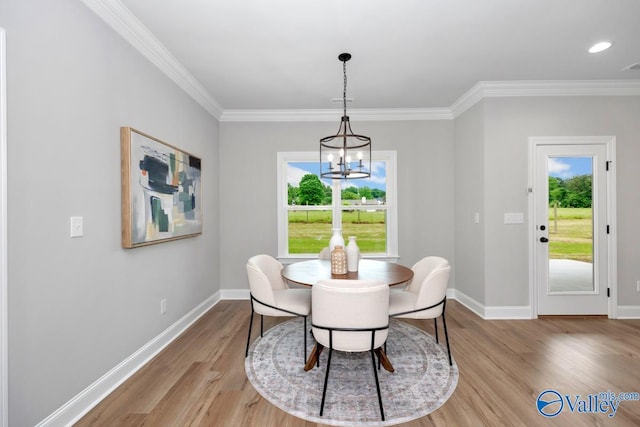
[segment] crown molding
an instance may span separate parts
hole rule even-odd
[[[299,110],[224,110],[204,87],[191,74],[128,9],[120,0],[81,0],[85,4],[180,87],[214,117],[222,122],[285,122],[330,121],[339,120],[342,110],[305,109]],[[361,121],[450,120],[459,116],[478,102],[486,98],[507,97],[552,96],[627,96],[640,95],[640,79],[626,79],[628,80],[536,81],[480,81],[448,107],[436,108],[374,109],[349,110],[351,118]]]
[[[541,81],[496,81],[492,82],[482,81],[476,84],[450,106],[451,114],[455,118],[484,98],[507,97],[554,96],[635,96],[640,95],[640,80],[635,79],[627,80],[607,80],[555,81],[551,80]]]
[[[191,74],[137,18],[120,0],[80,0],[101,18],[144,56],[165,74],[215,118],[219,119],[222,114],[223,109],[213,98],[209,93]]]
[[[349,114],[352,118],[362,121],[427,120],[448,120],[456,118],[480,101],[486,98],[511,97],[575,96],[640,96],[640,79],[629,79],[627,80],[591,80],[569,81],[565,80],[527,81],[481,81],[476,84],[449,107],[414,109],[372,109],[350,110]],[[328,121],[338,120],[342,114],[341,110],[225,110],[220,121]]]
[[[343,110],[317,109],[285,110],[266,110],[224,110],[220,118],[220,122],[305,122],[338,121],[343,114]],[[354,109],[348,111],[349,118],[359,121],[396,121],[419,120],[452,120],[453,116],[449,108],[433,108],[415,109],[408,108],[404,109]]]

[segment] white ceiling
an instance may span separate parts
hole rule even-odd
[[[640,71],[622,71],[625,67],[640,62],[640,0],[218,0],[120,0],[199,83],[223,110],[283,109],[340,109],[342,104],[330,100],[342,97],[342,63],[336,58],[340,52],[350,52],[353,57],[347,64],[347,96],[355,98],[348,108],[365,109],[424,108],[449,107],[479,81],[564,81],[640,79]],[[586,49],[600,40],[613,40],[613,48],[598,54],[589,54]]]

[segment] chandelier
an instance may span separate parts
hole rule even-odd
[[[320,169],[322,178],[341,179],[354,179],[367,178],[371,176],[371,139],[363,135],[354,134],[346,110],[347,99],[346,94],[347,79],[346,70],[346,62],[352,58],[350,53],[342,53],[337,57],[343,64],[344,85],[343,90],[343,113],[339,129],[337,134],[325,137],[320,139]]]

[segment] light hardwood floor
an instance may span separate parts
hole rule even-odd
[[[483,320],[455,301],[447,301],[447,320],[453,356],[459,368],[459,381],[453,396],[440,408],[426,417],[400,425],[409,427],[446,426],[640,426],[640,401],[622,401],[613,419],[601,414],[577,414],[565,409],[556,418],[546,419],[536,411],[537,395],[547,389],[554,389],[564,394],[584,396],[601,392],[640,392],[640,320],[611,320],[604,318],[549,318],[534,320]],[[250,310],[248,301],[221,301],[180,337],[85,416],[75,425],[82,426],[319,426],[287,414],[260,397],[247,380],[244,370],[244,351]],[[412,322],[428,332],[433,333],[433,322]],[[265,329],[273,326],[278,321],[265,316]]]

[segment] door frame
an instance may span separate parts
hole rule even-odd
[[[0,426],[4,427],[8,426],[8,305],[7,301],[8,295],[8,277],[7,270],[8,264],[7,247],[8,243],[7,230],[7,117],[6,110],[7,106],[6,97],[6,40],[4,28],[0,28]]]
[[[608,307],[608,318],[618,318],[617,291],[617,238],[616,215],[616,191],[615,146],[616,140],[615,136],[550,136],[546,137],[529,137],[528,209],[529,219],[529,290],[530,316],[533,320],[538,317],[537,275],[537,236],[535,227],[538,223],[535,211],[535,191],[536,151],[537,147],[545,145],[605,145],[608,164],[608,172],[606,178],[606,217],[604,221],[609,227],[609,234],[607,234],[607,278],[609,290]]]

